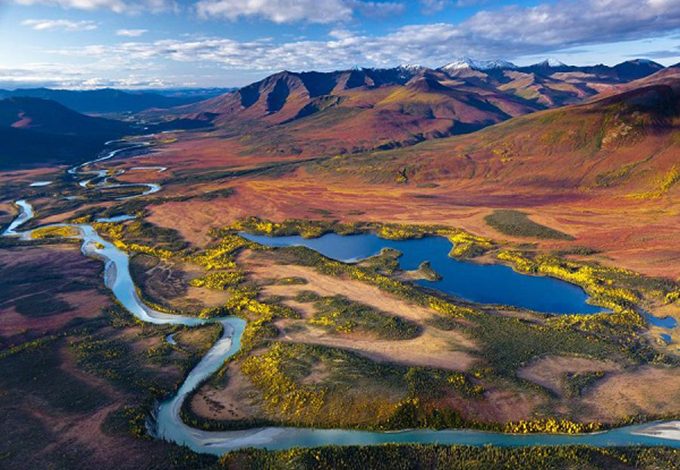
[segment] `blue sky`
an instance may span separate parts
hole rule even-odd
[[[570,64],[616,63],[636,57],[647,57],[668,66],[680,62],[680,0],[250,0],[0,0],[0,88],[36,86],[87,88],[110,86],[125,88],[241,86],[280,70],[334,70],[356,66],[387,67],[405,63],[439,67],[463,55],[479,59],[505,59],[526,65],[550,56]]]

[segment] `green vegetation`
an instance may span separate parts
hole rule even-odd
[[[125,251],[148,254],[163,259],[169,259],[188,246],[176,230],[159,227],[146,221],[134,220],[124,224],[118,223],[93,223],[92,225],[101,235],[111,239],[115,246]]]
[[[304,290],[299,292],[298,292],[294,298],[295,301],[303,303],[316,302],[322,299],[320,295],[313,291]]]
[[[542,225],[531,220],[526,213],[515,210],[496,210],[491,214],[486,216],[484,220],[489,225],[500,232],[507,235],[519,237],[526,237],[546,239],[573,240],[572,236],[546,226]]]
[[[633,197],[640,199],[658,199],[664,195],[680,181],[680,166],[674,166],[656,182],[656,188],[650,191],[633,195]]]
[[[238,356],[246,355],[263,342],[278,336],[278,329],[272,324],[275,320],[283,318],[295,318],[299,317],[298,313],[284,305],[268,303],[257,300],[257,291],[253,288],[246,288],[238,289],[234,288],[229,290],[230,296],[225,306],[228,312],[246,318],[248,322],[241,338],[241,347]],[[219,311],[215,314],[223,314],[224,312]]]
[[[383,274],[392,274],[399,269],[399,257],[402,255],[400,251],[390,248],[383,248],[379,254],[368,258],[360,262],[359,265],[368,269],[379,272]]]
[[[102,461],[118,461],[124,457],[127,464],[137,468],[145,468],[152,462],[162,468],[215,468],[216,457],[200,455],[166,442],[151,439],[147,434],[146,422],[153,404],[153,394],[172,391],[178,386],[185,372],[200,359],[212,342],[214,335],[192,335],[197,339],[191,343],[185,343],[166,357],[162,365],[151,355],[146,354],[143,348],[148,341],[163,341],[163,337],[172,328],[138,324],[128,314],[115,306],[96,319],[68,325],[55,334],[26,342],[0,352],[0,421],[4,429],[11,430],[0,443],[0,468],[72,468],[101,465]],[[71,438],[70,431],[79,432],[79,439]]]
[[[358,224],[344,224],[336,222],[306,220],[298,219],[291,219],[278,223],[268,221],[255,217],[248,217],[237,222],[234,226],[227,229],[229,231],[236,230],[273,236],[299,235],[305,238],[315,238],[331,232],[337,233],[343,235],[358,233],[367,230]]]
[[[435,405],[438,399],[452,393],[474,399],[480,397],[484,390],[463,373],[420,367],[408,367],[376,362],[340,349],[296,343],[273,342],[265,352],[251,355],[243,359],[241,370],[261,392],[267,420],[289,425],[381,429],[401,429],[417,427],[451,428],[469,424],[452,409]]]
[[[280,278],[275,280],[275,284],[280,285],[303,285],[307,284],[307,280],[303,278],[293,276],[295,277],[290,277]]]
[[[555,252],[555,256],[559,257],[563,257],[571,255],[580,256],[589,256],[594,255],[600,253],[600,251],[596,249],[590,247],[582,246],[574,246],[569,248],[568,248]]]
[[[442,279],[441,275],[438,274],[431,266],[430,261],[423,261],[419,266],[417,270],[418,274],[424,279],[431,281],[438,281]]]
[[[110,397],[96,393],[95,389],[86,383],[60,368],[60,351],[64,346],[64,340],[53,336],[42,341],[34,341],[19,348],[3,352],[0,356],[0,388],[8,394],[3,397],[3,401],[14,402],[22,402],[26,396],[33,396],[43,400],[51,407],[64,412],[91,412],[103,405],[111,402]]]
[[[637,288],[667,289],[673,286],[662,281],[649,280],[625,271],[611,269],[583,263],[569,261],[545,255],[533,259],[514,252],[500,251],[497,256],[503,260],[511,260],[520,271],[545,273],[582,285],[597,301],[611,307],[615,312],[592,315],[564,315],[538,318],[532,321],[509,317],[501,317],[468,305],[426,293],[415,287],[368,269],[329,260],[306,248],[293,247],[278,250],[278,256],[289,262],[311,266],[325,274],[341,277],[345,276],[368,283],[413,302],[433,309],[445,317],[466,319],[469,323],[466,331],[485,346],[482,354],[498,373],[505,376],[512,375],[519,366],[534,357],[550,353],[569,353],[600,357],[616,353],[635,361],[661,360],[659,356],[639,333],[644,326],[644,320],[631,309],[639,299],[635,291],[615,286],[621,283]]]
[[[37,293],[18,298],[13,301],[16,311],[22,315],[34,318],[47,317],[64,313],[71,311],[73,308],[69,303],[59,298],[50,298],[41,293]]]
[[[197,278],[191,280],[189,284],[195,287],[206,287],[210,289],[223,290],[229,287],[237,286],[245,280],[245,276],[243,272],[234,270],[235,271],[225,271],[209,272],[204,276]]]
[[[568,328],[562,328],[554,326],[549,323],[542,324],[511,317],[503,317],[481,314],[474,319],[474,326],[468,329],[469,333],[480,340],[483,345],[483,356],[496,374],[512,378],[520,367],[536,357],[551,355],[574,354],[601,358],[610,357],[617,351],[605,340],[601,340]]]
[[[574,398],[581,397],[585,389],[591,386],[604,377],[605,373],[602,371],[593,371],[595,372],[569,373],[565,374],[565,393],[567,397]]]
[[[78,365],[84,370],[105,378],[111,382],[132,392],[136,392],[142,395],[150,394],[147,398],[161,398],[171,392],[174,388],[177,378],[166,374],[160,376],[139,365],[145,363],[132,349],[129,344],[121,340],[88,336],[84,336],[73,342],[71,347],[78,360]]]
[[[595,422],[583,423],[570,421],[565,419],[547,418],[542,419],[522,420],[505,424],[504,431],[510,433],[517,433],[521,434],[534,433],[551,433],[574,434],[596,432],[602,428],[601,423]]]
[[[549,255],[539,255],[533,256],[523,253],[501,250],[496,254],[499,259],[510,262],[518,271],[523,272],[550,275],[580,285],[590,295],[593,303],[608,308],[613,312],[590,315],[560,315],[547,319],[546,326],[563,332],[576,331],[590,339],[595,339],[609,344],[636,362],[673,362],[672,358],[660,355],[640,334],[645,325],[645,319],[637,312],[637,306],[645,296],[662,298],[674,289],[674,282],[663,279],[647,278],[626,270],[605,267],[592,263],[571,261]]]
[[[553,255],[535,255],[516,251],[496,250],[496,255],[522,272],[551,275],[581,285],[614,312],[594,315],[499,315],[492,309],[460,302],[427,292],[390,276],[398,252],[384,252],[374,259],[357,264],[346,264],[328,259],[309,249],[296,247],[268,250],[235,236],[231,228],[212,232],[214,236],[223,236],[211,248],[194,256],[197,263],[214,269],[237,270],[234,254],[245,246],[270,251],[273,262],[297,264],[312,267],[323,274],[366,282],[395,295],[439,312],[428,324],[442,330],[462,330],[478,346],[474,353],[483,360],[473,379],[465,375],[421,368],[402,368],[376,363],[333,348],[273,342],[279,334],[274,322],[282,318],[296,318],[296,314],[280,304],[281,298],[258,300],[258,287],[245,283],[229,286],[230,299],[225,307],[248,319],[242,351],[236,359],[244,372],[259,390],[266,414],[253,417],[254,422],[326,427],[339,426],[385,429],[416,427],[470,427],[518,432],[585,432],[601,428],[601,423],[575,422],[547,410],[539,413],[537,418],[509,423],[476,422],[462,418],[456,409],[441,403],[441,397],[459,394],[469,400],[479,396],[484,386],[515,387],[523,389],[530,385],[516,376],[517,370],[537,357],[569,355],[614,359],[626,364],[670,361],[655,351],[641,334],[644,322],[634,309],[644,296],[664,297],[676,291],[675,283],[646,278],[627,271],[605,268],[595,264],[567,260]],[[362,331],[390,339],[400,338],[398,325],[386,324],[382,314],[341,297],[321,297],[310,290],[296,294],[295,301],[314,303],[317,312],[309,321],[330,331],[344,333]],[[390,237],[421,236],[431,228],[392,226],[384,231]],[[241,422],[214,422],[198,417],[186,410],[193,423],[213,430],[247,425]],[[470,246],[489,250],[495,247],[493,242],[449,229],[454,235],[470,241]],[[261,232],[294,232],[301,228],[293,222],[289,225],[260,225]],[[372,390],[370,400],[351,396],[352,387]],[[329,226],[314,223],[303,230],[317,234]],[[341,412],[337,401],[341,395],[350,405]],[[459,385],[444,393],[446,383]],[[419,387],[409,388],[415,377]],[[447,233],[443,228],[437,228],[437,234]]]
[[[324,297],[314,302],[316,312],[308,322],[313,325],[321,327],[329,331],[340,333],[365,332],[381,339],[410,339],[419,335],[419,329],[417,325],[401,318],[353,301],[339,295],[332,297]]]
[[[580,469],[599,470],[660,469],[675,470],[680,469],[680,451],[669,448],[598,448],[586,446],[531,447],[512,448],[494,447],[389,444],[376,446],[333,446],[314,448],[299,448],[283,451],[269,452],[264,450],[246,449],[227,454],[220,459],[220,466],[229,469],[253,470],[264,468],[275,470],[283,469],[352,470],[357,468],[406,470],[429,469],[491,469],[506,470],[529,469],[537,470]]]

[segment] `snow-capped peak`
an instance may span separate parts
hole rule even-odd
[[[535,64],[534,65],[534,66],[543,67],[555,68],[559,67],[563,67],[567,66],[566,64],[554,58],[548,58],[543,61]]]
[[[405,71],[417,72],[424,69],[424,68],[426,68],[421,65],[417,64],[402,64],[397,67],[397,68]]]
[[[633,59],[625,62],[623,63],[628,63],[638,65],[644,65],[651,66],[657,68],[663,68],[663,66],[652,60],[644,58],[636,58],[638,59]]]
[[[518,68],[513,63],[503,60],[476,60],[465,57],[456,59],[456,60],[440,68],[441,70],[448,71],[452,71],[464,69],[471,69],[481,71],[496,69],[511,69]]]

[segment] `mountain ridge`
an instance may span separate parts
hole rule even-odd
[[[466,66],[434,69],[415,65],[403,65],[392,68],[358,68],[328,72],[301,72],[281,71],[229,93],[203,101],[175,108],[142,113],[142,117],[157,118],[166,114],[210,121],[227,136],[240,135],[258,142],[255,149],[268,153],[308,155],[327,153],[354,153],[374,149],[400,147],[424,140],[471,132],[523,114],[581,102],[624,83],[652,74],[662,66],[650,61],[628,61],[612,67],[602,65],[577,67],[549,61],[522,67],[503,61],[482,62],[466,59],[458,63]]]

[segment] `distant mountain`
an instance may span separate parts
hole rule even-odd
[[[69,108],[82,113],[98,114],[119,113],[134,113],[153,108],[169,108],[207,99],[228,92],[228,89],[188,89],[148,91],[124,91],[115,89],[79,90],[59,90],[43,88],[33,89],[0,90],[0,99],[15,97],[29,97],[46,99],[55,101]]]
[[[642,59],[636,59],[634,60],[627,61],[612,67],[613,70],[621,81],[628,81],[643,78],[651,75],[665,68],[662,65],[650,60]]]
[[[34,98],[8,98],[0,101],[0,169],[12,168],[36,164],[76,162],[91,157],[99,151],[105,141],[137,132],[131,124],[119,121],[87,116],[71,110],[53,101]]]
[[[439,68],[439,70],[447,71],[451,71],[463,69],[471,69],[480,71],[484,71],[498,69],[505,69],[510,70],[518,68],[515,64],[504,60],[487,60],[481,61],[468,58],[460,58]]]
[[[503,65],[503,61],[494,61],[495,67],[491,67],[486,64],[476,65],[475,61],[459,62],[440,68],[450,77],[481,86],[491,87],[501,92],[508,93],[533,102],[540,106],[547,108],[582,102],[586,99],[613,88],[617,85],[648,76],[664,68],[663,66],[652,61],[641,59],[627,61],[612,67],[603,65],[587,66],[570,66],[554,59],[547,59],[536,64],[525,66]]]
[[[170,118],[149,122],[138,121],[130,122],[91,116],[76,112],[54,101],[37,98],[16,97],[0,100],[0,167],[12,167],[40,163],[71,163],[90,158],[101,149],[106,141],[128,135],[147,134],[169,130],[185,130],[207,128],[212,125],[206,120],[183,118]]]

